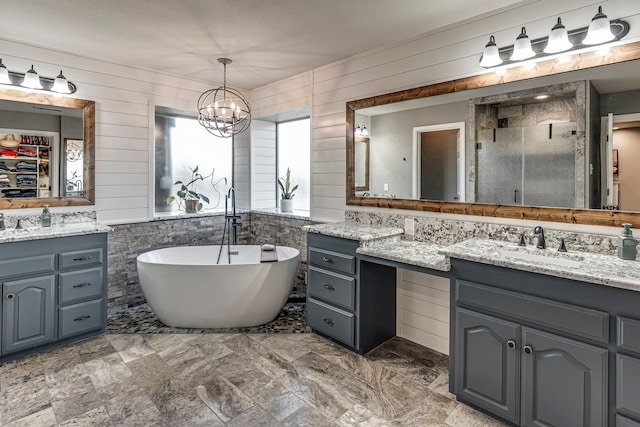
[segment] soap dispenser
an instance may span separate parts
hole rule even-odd
[[[51,225],[51,214],[49,209],[49,205],[45,204],[41,215],[41,226],[44,227],[50,227]]]
[[[631,224],[626,223],[622,226],[624,227],[621,234],[618,238],[618,257],[625,260],[636,260],[636,247],[637,243],[632,233],[631,228]]]

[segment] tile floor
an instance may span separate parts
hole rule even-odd
[[[447,391],[447,357],[400,338],[394,338],[365,356],[356,355],[314,334],[108,334],[79,343],[0,365],[0,421],[3,426],[261,426],[498,426],[502,424],[456,401]]]

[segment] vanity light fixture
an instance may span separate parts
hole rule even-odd
[[[32,89],[43,89],[38,73],[34,70],[34,66],[32,65],[30,70],[25,73],[21,86]]]
[[[226,66],[232,63],[232,60],[228,58],[217,58],[218,62],[224,65],[224,77],[223,86],[213,89],[208,90],[201,94],[197,102],[198,114],[198,121],[208,132],[217,137],[224,138],[228,138],[240,133],[248,129],[251,122],[251,109],[249,103],[239,90],[226,86]]]
[[[599,6],[597,14],[593,17],[588,29],[586,36],[582,43],[586,45],[595,45],[611,41],[616,37],[611,30],[609,19],[602,11],[602,6]]]
[[[569,40],[568,33],[565,27],[562,23],[560,16],[555,24],[550,33],[548,39],[548,43],[544,50],[545,53],[557,53],[565,51],[572,48],[573,44]]]
[[[36,72],[33,65],[25,74],[9,71],[0,58],[0,85],[4,85],[30,89],[66,94],[71,94],[77,91],[76,86],[65,78],[61,70],[59,75],[55,79],[41,76]]]
[[[354,133],[355,136],[360,136],[364,137],[369,136],[369,133],[367,128],[365,124],[363,123],[356,123]]]
[[[630,27],[629,23],[619,19],[610,21],[602,11],[601,5],[597,13],[590,22],[589,26],[567,31],[560,17],[552,28],[548,36],[532,40],[528,37],[525,27],[521,27],[521,31],[513,45],[502,48],[497,47],[494,35],[491,35],[480,59],[480,66],[484,68],[490,68],[502,65],[507,66],[529,60],[538,61],[544,57],[554,55],[560,58],[569,55],[573,51],[596,47],[614,41],[620,40],[628,34]]]
[[[536,54],[533,50],[528,35],[526,34],[526,30],[524,26],[521,29],[521,33],[517,36],[516,41],[514,45],[512,54],[509,60],[516,61],[528,59],[532,57]]]

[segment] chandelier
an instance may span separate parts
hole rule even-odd
[[[239,91],[226,85],[226,66],[233,62],[229,58],[219,58],[217,59],[224,67],[224,81],[223,85],[215,89],[208,90],[201,94],[197,102],[198,114],[198,121],[207,131],[217,137],[224,138],[228,138],[240,133],[248,129],[251,122],[251,110],[249,102],[246,99]]]

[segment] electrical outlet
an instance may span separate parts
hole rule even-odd
[[[412,218],[405,218],[405,222],[404,233],[407,235],[413,236],[415,233],[415,220]]]
[[[384,183],[383,188],[384,191],[388,191],[389,189],[389,185],[388,183]]]

